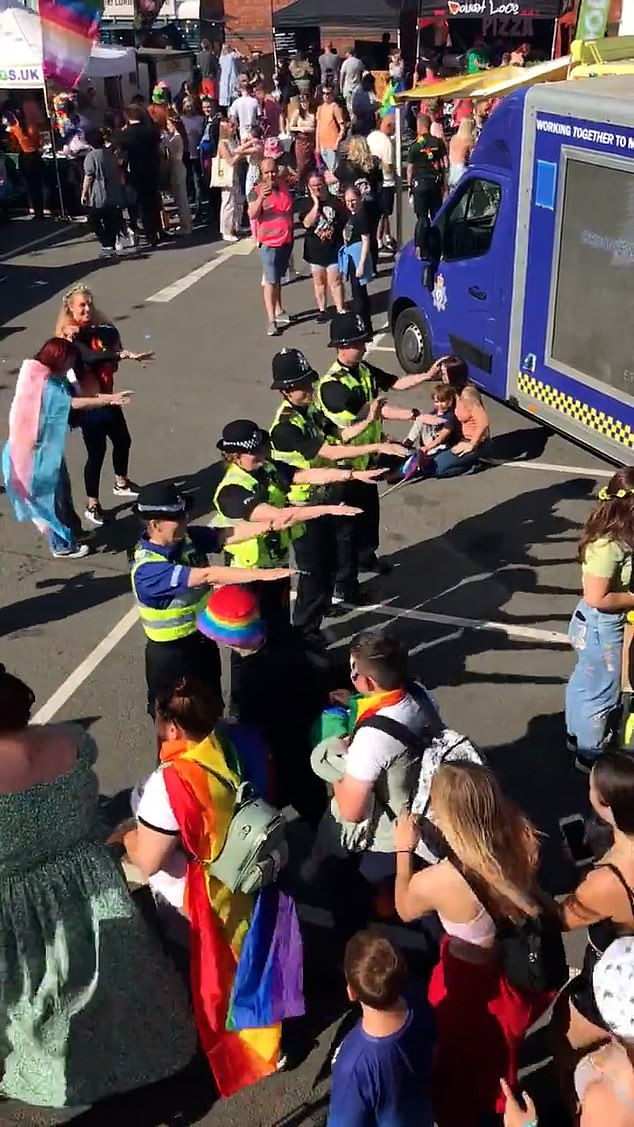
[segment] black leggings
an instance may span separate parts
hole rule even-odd
[[[112,444],[112,461],[115,476],[127,479],[131,439],[122,409],[116,406],[100,409],[106,418],[82,424],[81,429],[88,457],[84,469],[84,478],[87,497],[99,498],[100,477],[105,457],[108,437]]]
[[[373,333],[371,315],[371,305],[367,285],[362,284],[357,277],[354,263],[349,258],[348,277],[351,287],[353,311],[360,314],[366,327],[367,331],[371,337]]]

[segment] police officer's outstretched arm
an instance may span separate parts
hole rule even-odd
[[[248,568],[217,566],[211,566],[204,568],[191,568],[188,586],[193,587],[206,585],[217,586],[229,584],[237,584],[250,583],[258,581],[272,581],[289,578],[296,573],[294,568]]]

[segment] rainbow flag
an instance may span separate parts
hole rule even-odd
[[[273,885],[256,896],[231,892],[210,874],[209,865],[222,848],[233,811],[233,789],[245,778],[256,781],[238,752],[239,732],[232,728],[231,741],[218,730],[197,745],[180,740],[164,744],[160,754],[169,801],[178,822],[182,843],[189,856],[184,909],[190,920],[190,957],[192,997],[199,1036],[221,1096],[227,1096],[275,1071],[279,1060],[282,1020],[304,1013],[302,978],[302,940],[293,901]]]
[[[38,0],[38,11],[41,23],[44,77],[65,89],[72,89],[88,65],[93,44],[98,40],[103,4],[100,0]]]

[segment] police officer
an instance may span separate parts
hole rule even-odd
[[[313,384],[319,377],[302,352],[296,349],[284,349],[272,359],[273,389],[281,392],[283,397],[272,423],[270,433],[272,458],[297,470],[325,467],[329,463],[377,454],[403,456],[408,452],[400,445],[378,442],[356,446],[336,444],[336,429],[313,403]],[[296,563],[300,570],[293,621],[308,641],[320,643],[319,632],[323,618],[330,608],[337,567],[335,522],[332,516],[308,523],[302,535],[293,542]],[[301,505],[322,499],[335,502],[341,499],[341,484],[348,481],[371,482],[382,470],[331,469],[328,474],[330,484],[319,486],[293,481],[288,494],[290,503]],[[366,420],[343,429],[342,436],[348,442],[366,428]],[[333,435],[334,441],[328,441],[328,434]]]
[[[337,349],[336,359],[316,385],[316,404],[342,437],[353,424],[365,422],[365,426],[350,440],[360,446],[381,442],[382,419],[412,421],[421,413],[416,409],[403,409],[386,406],[381,394],[391,390],[408,390],[437,376],[435,366],[428,372],[398,377],[382,370],[364,360],[368,335],[362,316],[353,312],[346,312],[333,319],[330,325],[330,346]],[[380,574],[390,570],[389,565],[377,558],[379,538],[379,501],[377,485],[363,486],[353,480],[344,487],[345,503],[361,507],[364,513],[355,525],[345,520],[336,526],[338,559],[337,592],[346,602],[359,603],[363,601],[359,591],[358,574],[360,568]],[[375,456],[362,453],[352,462],[354,469],[367,469]]]
[[[254,526],[242,524],[227,530],[188,526],[186,518],[191,499],[180,495],[173,484],[151,484],[140,489],[135,510],[146,528],[135,550],[131,573],[132,586],[146,638],[145,662],[149,712],[153,715],[156,696],[172,691],[175,683],[181,676],[192,674],[206,682],[221,696],[220,660],[217,645],[198,632],[196,624],[197,614],[207,600],[211,585],[250,581],[256,576],[252,569],[238,570],[208,564],[208,555],[254,534]],[[282,582],[291,574],[286,568],[273,569],[266,578]],[[257,526],[258,533],[264,533],[273,526],[271,521]]]
[[[236,420],[225,427],[217,444],[227,464],[224,475],[214,495],[214,505],[224,525],[243,519],[260,522],[275,519],[285,522],[282,529],[226,548],[233,566],[257,568],[259,574],[276,565],[288,563],[290,544],[303,535],[305,522],[331,516],[345,519],[359,514],[361,509],[340,504],[315,504],[299,503],[291,497],[292,487],[305,484],[322,485],[346,477],[342,471],[312,468],[302,469],[271,459],[269,434],[251,420]],[[290,580],[282,580],[257,591],[260,602],[260,611],[270,637],[289,628]],[[300,585],[305,577],[299,576]]]

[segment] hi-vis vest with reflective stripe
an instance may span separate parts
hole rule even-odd
[[[165,556],[149,549],[138,546],[135,551],[131,575],[132,586],[142,625],[147,638],[155,642],[172,642],[186,637],[196,632],[196,621],[208,598],[210,590],[208,586],[187,589],[183,592],[175,592],[174,597],[166,608],[158,609],[144,605],[138,595],[135,579],[136,571],[141,564],[154,562],[165,563]],[[181,545],[179,556],[173,565],[200,566],[207,566],[207,557],[196,550],[189,537],[185,537]]]
[[[273,434],[275,428],[283,419],[295,427],[301,433],[302,437],[319,438],[323,444],[326,440],[320,411],[311,404],[307,409],[301,410],[286,402],[281,402],[270,428],[270,433]],[[273,445],[271,451],[273,458],[277,461],[286,463],[296,469],[302,470],[318,467],[325,463],[317,457],[311,461],[303,456],[298,450],[286,451],[278,451]],[[297,484],[293,483],[288,494],[288,499],[291,503],[304,504],[315,498],[315,492],[324,487],[316,487],[309,484]]]
[[[301,536],[304,530],[304,525],[296,525],[292,529],[273,532],[233,545],[227,544],[224,550],[231,556],[231,565],[244,568],[286,566],[291,540]],[[253,493],[260,489],[260,483],[254,476],[234,463],[228,465],[226,472],[214,494],[213,503],[220,517],[219,525],[230,526],[238,522],[225,517],[218,504],[218,498],[221,491],[226,486],[237,485]],[[267,479],[267,490],[266,503],[279,508],[286,508],[288,499],[287,495],[278,482],[274,466],[266,462],[263,468]]]
[[[370,371],[363,362],[358,365],[358,375],[354,374],[337,360],[319,380],[316,389],[316,400],[319,408],[341,431],[355,422],[355,415],[347,411],[336,413],[325,407],[322,396],[323,389],[329,383],[337,382],[352,391],[361,389],[368,404],[375,397],[376,391]],[[382,426],[381,419],[369,423],[363,431],[349,442],[354,445],[363,445],[377,443],[381,440]],[[345,464],[349,469],[366,469],[372,459],[370,455],[361,455],[352,461],[347,460]]]

